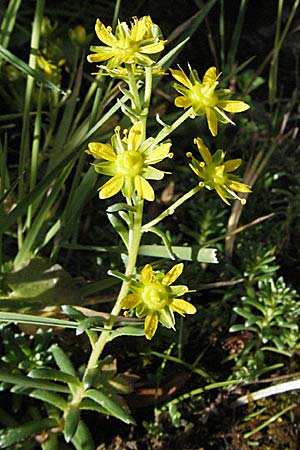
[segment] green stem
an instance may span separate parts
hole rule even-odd
[[[134,101],[132,101],[132,107],[137,114],[140,114],[141,110],[141,105],[140,98],[135,77],[133,72],[132,67],[130,64],[126,64],[127,71],[128,75],[128,83],[131,93],[133,96]]]
[[[95,368],[103,350],[110,337],[110,333],[119,314],[121,310],[121,303],[128,291],[129,285],[128,281],[123,281],[117,300],[111,312],[111,320],[106,326],[106,330],[101,333],[98,340],[95,344],[89,359],[85,374],[90,370]],[[143,200],[139,199],[136,202],[136,211],[134,214],[133,226],[129,229],[129,246],[127,264],[125,275],[126,277],[130,277],[133,273],[135,269],[136,263],[142,232],[143,202]]]
[[[149,228],[153,227],[158,223],[170,215],[172,215],[177,208],[190,198],[197,193],[204,187],[204,183],[200,181],[199,185],[196,186],[181,197],[169,207],[154,219],[146,224],[142,227],[142,231],[145,232],[149,230]]]
[[[176,129],[186,120],[191,117],[191,116],[193,112],[193,108],[191,107],[185,111],[174,123],[170,125],[164,124],[164,128],[160,131],[154,140],[153,144],[158,144],[168,136]]]

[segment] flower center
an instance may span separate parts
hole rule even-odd
[[[209,90],[208,91],[207,86],[204,86],[200,84],[197,84],[191,88],[191,96],[192,104],[193,108],[196,113],[202,113],[204,112],[206,107],[214,107],[218,102],[218,98],[211,89]]]
[[[128,150],[118,155],[117,156],[117,161],[118,172],[126,176],[134,177],[140,173],[142,168],[143,168],[144,162],[142,155],[138,152],[133,150]]]
[[[167,288],[158,282],[155,282],[145,286],[144,287],[141,295],[144,303],[150,310],[157,310],[155,311],[162,310],[169,302],[169,294]]]
[[[126,38],[126,39],[119,40],[117,45],[115,45],[115,51],[117,55],[121,58],[123,62],[129,63],[133,62],[135,58],[135,54],[139,51],[139,47],[136,42],[130,39]]]
[[[204,172],[203,177],[205,180],[206,184],[213,188],[218,185],[222,185],[226,184],[226,176],[224,176],[224,165],[218,165],[220,166],[216,166],[206,167],[203,172]]]

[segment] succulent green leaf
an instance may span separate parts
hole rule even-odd
[[[89,410],[97,412],[101,414],[106,415],[108,414],[106,409],[104,407],[100,406],[100,404],[90,399],[86,398],[84,399],[83,399],[80,405],[80,409],[83,410]]]
[[[129,205],[128,205],[125,203],[117,203],[110,206],[106,209],[107,213],[113,213],[121,211],[134,212],[136,211],[136,207]]]
[[[45,379],[55,381],[59,381],[64,383],[68,383],[76,385],[80,385],[78,378],[73,375],[71,375],[62,371],[57,370],[49,368],[38,368],[31,370],[28,374],[29,378]]]
[[[24,387],[36,389],[41,389],[49,391],[60,392],[65,393],[69,393],[69,390],[66,386],[51,382],[38,379],[31,379],[25,376],[14,374],[1,368],[0,373],[0,381],[15,385],[18,385]]]
[[[46,418],[32,421],[18,427],[4,429],[0,430],[0,449],[5,449],[10,447],[22,441],[31,436],[51,428],[59,426],[55,419]]]
[[[74,367],[66,353],[56,344],[55,344],[51,346],[50,350],[52,353],[56,362],[61,371],[76,377],[76,372]]]
[[[116,338],[118,337],[125,336],[134,336],[138,337],[140,336],[144,336],[144,328],[132,326],[123,326],[125,327],[116,328],[118,329],[112,331],[110,334],[109,341],[111,341]]]
[[[216,249],[212,248],[200,248],[196,246],[186,246],[188,247],[180,246],[171,246],[172,252],[176,258],[183,260],[200,262],[207,263],[218,263],[216,255]],[[153,244],[155,245],[141,245],[139,249],[139,254],[153,257],[166,258],[170,259],[170,255],[168,251],[165,246],[159,245]]]
[[[65,415],[64,416],[64,429],[63,431],[65,439],[67,443],[70,442],[76,432],[79,423],[80,417],[80,412],[79,408],[71,404],[68,409]]]
[[[63,411],[67,410],[67,403],[63,397],[55,393],[50,392],[42,390],[34,390],[28,395],[31,397],[48,403],[54,406]]]
[[[85,392],[85,397],[89,398],[89,399],[93,400],[107,410],[109,414],[119,419],[128,424],[130,423],[134,424],[135,423],[134,419],[130,416],[128,412],[124,410],[121,406],[113,401],[109,396],[102,392],[95,389],[91,389]]]
[[[117,233],[118,233],[126,247],[128,248],[128,231],[121,220],[114,214],[112,214],[108,213],[107,215],[110,222],[114,228]]]
[[[77,430],[71,441],[74,446],[75,446],[76,450],[95,450],[95,445],[91,434],[89,430],[85,424],[81,419],[78,424]]]
[[[91,318],[86,318],[79,323],[76,330],[76,335],[80,335],[81,334],[87,330],[93,327],[97,326],[97,329],[99,329],[99,331],[104,330],[104,328],[101,329],[100,325],[103,324],[103,318],[99,317],[89,317]]]
[[[243,317],[246,319],[247,319],[253,323],[256,321],[256,317],[251,311],[247,310],[244,308],[239,307],[235,307],[233,308],[234,312]]]

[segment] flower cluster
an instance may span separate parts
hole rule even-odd
[[[204,161],[198,161],[190,152],[186,155],[192,159],[190,166],[195,173],[202,179],[204,184],[207,189],[211,190],[215,189],[220,198],[227,204],[229,204],[228,199],[235,199],[239,200],[244,204],[246,199],[241,199],[235,192],[246,193],[251,192],[251,188],[246,184],[240,182],[240,177],[231,173],[239,167],[241,163],[241,159],[236,159],[224,161],[226,154],[223,150],[219,149],[212,155],[209,150],[204,144],[201,138],[196,138],[194,141]]]
[[[110,69],[115,68],[123,64],[140,64],[143,66],[151,66],[155,61],[149,55],[156,55],[164,49],[164,40],[161,39],[161,33],[159,27],[153,23],[150,16],[145,16],[139,19],[134,18],[130,29],[126,22],[119,22],[116,28],[115,34],[113,34],[111,27],[106,27],[98,18],[96,23],[95,30],[98,38],[106,46],[91,46],[91,51],[96,53],[88,56],[88,62],[97,62],[108,61],[107,66]]]
[[[153,189],[147,180],[159,180],[163,178],[165,172],[150,166],[159,162],[168,157],[170,158],[174,155],[169,152],[171,144],[167,142],[156,147],[153,143],[153,138],[143,139],[143,135],[142,131],[143,127],[142,122],[137,122],[130,128],[128,135],[126,129],[123,139],[121,139],[120,132],[120,127],[116,127],[115,132],[111,140],[111,145],[95,142],[89,143],[87,152],[103,162],[98,162],[94,164],[96,172],[113,177],[99,188],[101,200],[102,199],[111,197],[121,191],[126,198],[130,198],[136,190],[141,198],[151,201],[154,201],[154,193]]]
[[[183,295],[188,292],[188,287],[184,285],[180,285],[170,286],[181,274],[183,270],[183,264],[181,263],[172,267],[170,271],[165,274],[161,272],[154,272],[152,266],[148,264],[142,270],[140,276],[140,281],[132,281],[130,284],[131,293],[124,297],[122,301],[122,308],[128,310],[135,310],[136,315],[141,318],[145,317],[145,321],[144,325],[145,335],[148,340],[152,339],[157,329],[159,321],[165,327],[174,329],[175,324],[174,311],[183,316],[186,314],[192,314],[196,313],[196,308],[188,302],[177,297]]]
[[[182,95],[175,99],[175,106],[185,108],[192,107],[192,112],[191,117],[206,115],[208,126],[212,135],[216,137],[218,130],[218,121],[225,123],[230,123],[234,124],[225,112],[236,113],[244,111],[248,109],[249,105],[239,100],[229,100],[228,95],[232,92],[228,89],[217,89],[219,75],[217,75],[215,67],[211,67],[206,72],[201,83],[198,73],[190,68],[190,77],[188,77],[182,69],[178,70],[171,70],[172,76],[180,83],[175,83],[174,88]]]

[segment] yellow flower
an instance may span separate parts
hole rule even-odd
[[[96,53],[88,55],[88,62],[99,62],[108,60],[107,67],[111,69],[119,66],[124,63],[131,64],[139,64],[145,66],[149,66],[154,63],[153,59],[146,55],[154,55],[160,52],[164,49],[164,42],[161,38],[161,33],[159,27],[153,23],[150,16],[145,16],[140,19],[134,18],[130,29],[126,22],[119,22],[116,28],[115,35],[112,32],[111,27],[105,27],[98,18],[96,22],[95,30],[99,40],[105,44],[105,46],[93,46],[89,49]]]
[[[175,83],[174,87],[181,95],[175,99],[175,106],[186,108],[192,107],[192,113],[191,117],[206,115],[208,126],[212,135],[216,137],[218,130],[218,122],[234,124],[225,112],[235,113],[247,110],[250,106],[242,101],[236,100],[228,100],[227,98],[230,93],[230,89],[222,89],[216,90],[218,83],[219,75],[216,74],[216,68],[212,67],[207,70],[201,83],[197,72],[189,67],[190,71],[190,77],[187,76],[182,69],[178,70],[174,70],[170,69],[173,76],[180,84]]]
[[[188,290],[187,286],[182,285],[172,286],[170,285],[181,275],[184,265],[181,263],[176,265],[166,274],[161,272],[155,273],[151,265],[147,264],[142,270],[140,276],[140,281],[132,281],[130,284],[131,293],[124,297],[122,301],[122,308],[129,310],[135,309],[136,315],[141,318],[145,317],[145,321],[144,325],[145,335],[148,340],[152,339],[157,329],[159,321],[165,327],[174,329],[175,324],[174,311],[183,316],[186,314],[192,314],[196,313],[196,308],[188,302],[177,297],[185,294]]]
[[[154,200],[154,193],[153,189],[147,180],[159,180],[163,178],[165,172],[152,167],[151,164],[155,164],[167,157],[171,158],[173,154],[169,152],[172,143],[165,143],[158,146],[153,145],[154,138],[149,138],[144,141],[142,137],[142,132],[143,126],[141,122],[137,122],[132,126],[127,136],[127,130],[123,130],[125,135],[122,140],[120,136],[120,127],[116,127],[115,132],[111,140],[111,145],[95,142],[90,143],[86,152],[93,155],[97,159],[104,160],[104,162],[99,162],[94,164],[96,172],[113,177],[99,188],[99,195],[101,199],[109,198],[121,191],[125,197],[130,198],[136,190],[141,198],[151,201]]]
[[[239,159],[229,160],[225,162],[224,161],[226,153],[219,148],[212,156],[209,150],[204,144],[201,138],[195,138],[194,141],[204,161],[203,163],[194,158],[191,153],[187,153],[187,156],[193,158],[190,166],[195,173],[202,179],[205,187],[210,190],[215,189],[217,193],[226,204],[230,204],[227,199],[240,200],[242,204],[246,203],[245,199],[241,199],[235,192],[247,193],[251,192],[251,188],[246,184],[240,182],[240,177],[231,173],[239,167],[242,161]]]

